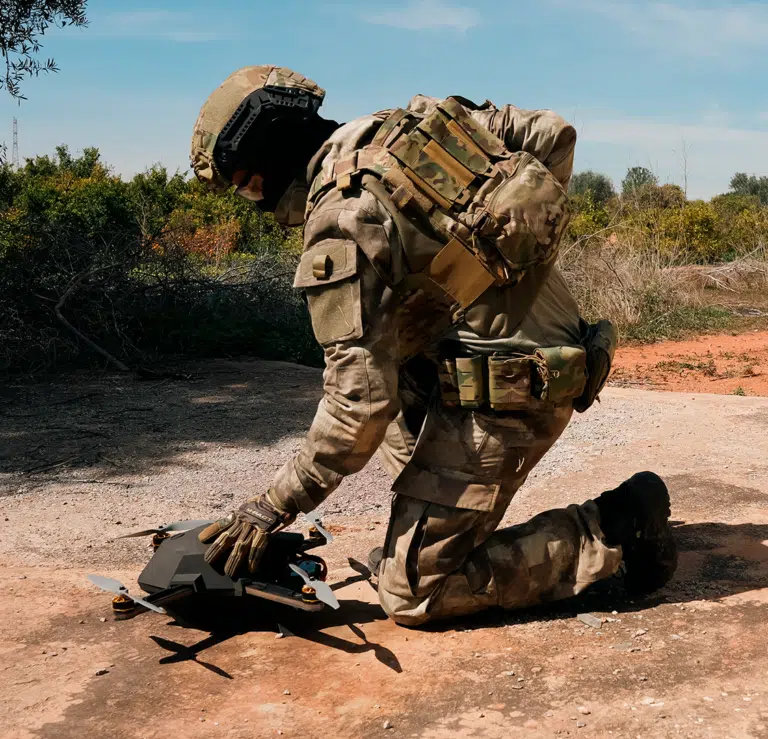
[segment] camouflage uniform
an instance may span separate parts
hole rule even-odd
[[[380,573],[379,592],[383,608],[399,623],[415,625],[433,618],[470,613],[490,606],[519,607],[570,596],[618,570],[623,551],[605,544],[595,502],[546,512],[521,525],[496,531],[510,501],[531,470],[562,433],[573,411],[571,401],[551,403],[532,398],[514,412],[491,414],[466,408],[448,408],[436,398],[437,372],[428,348],[412,358],[407,350],[411,337],[428,329],[418,309],[404,304],[397,287],[409,270],[403,246],[407,242],[409,255],[423,253],[426,264],[441,247],[426,231],[383,204],[374,182],[363,180],[363,186],[325,191],[310,207],[304,230],[305,252],[294,283],[306,291],[314,332],[325,353],[324,395],[300,453],[279,471],[270,492],[273,500],[288,512],[309,512],[331,494],[345,476],[360,471],[377,450],[394,481],[392,511]],[[489,287],[444,338],[466,352],[491,356],[495,352],[532,354],[538,348],[579,346],[579,310],[559,272],[550,261],[534,267],[516,287]],[[470,115],[499,137],[510,151],[531,153],[565,188],[570,180],[576,135],[574,129],[550,111],[525,111],[512,106],[473,106],[466,101]],[[389,110],[345,124],[333,134],[309,164],[307,184],[333,171],[334,165],[370,142]],[[429,111],[438,101],[420,95],[411,101],[410,110]]]

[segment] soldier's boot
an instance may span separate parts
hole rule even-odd
[[[378,577],[379,572],[384,553],[384,549],[381,545],[371,550],[368,556],[368,567],[371,573],[374,577]]]
[[[624,584],[627,590],[637,594],[644,594],[660,588],[670,580],[677,566],[677,548],[668,522],[671,513],[669,493],[665,484],[659,476],[651,472],[639,472],[624,482],[616,489],[604,492],[595,501],[600,512],[600,525],[609,546],[621,545],[625,572]]]

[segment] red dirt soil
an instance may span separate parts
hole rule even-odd
[[[622,347],[617,351],[610,385],[672,391],[759,396],[768,396],[768,331],[754,331],[737,335],[723,335],[703,336],[687,341],[667,341],[649,345]]]

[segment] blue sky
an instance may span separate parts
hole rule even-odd
[[[327,90],[324,114],[342,121],[383,108],[403,106],[415,92],[443,96],[451,94],[532,108],[553,108],[573,123],[579,132],[575,170],[598,169],[619,183],[629,165],[652,167],[661,180],[683,184],[686,168],[689,197],[706,197],[727,190],[729,178],[736,170],[768,175],[768,3],[724,3],[713,0],[656,2],[628,0],[280,0],[236,0],[129,3],[112,0],[90,0],[88,28],[56,30],[43,37],[43,55],[56,57],[61,73],[27,81],[23,90],[30,99],[19,106],[0,92],[0,139],[10,144],[12,116],[18,116],[21,157],[50,152],[61,142],[76,150],[95,145],[119,173],[128,176],[157,162],[187,172],[189,138],[198,110],[209,93],[234,69],[250,64],[274,63],[289,66],[312,78]]]

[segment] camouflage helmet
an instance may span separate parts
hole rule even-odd
[[[239,113],[246,100],[255,92],[267,88],[300,91],[311,95],[314,103],[312,112],[316,112],[326,92],[311,80],[287,68],[269,65],[242,67],[227,77],[223,83],[209,96],[201,110],[193,130],[190,158],[192,167],[198,179],[215,192],[224,192],[231,184],[214,159],[214,151],[222,131],[232,124],[235,114]]]

